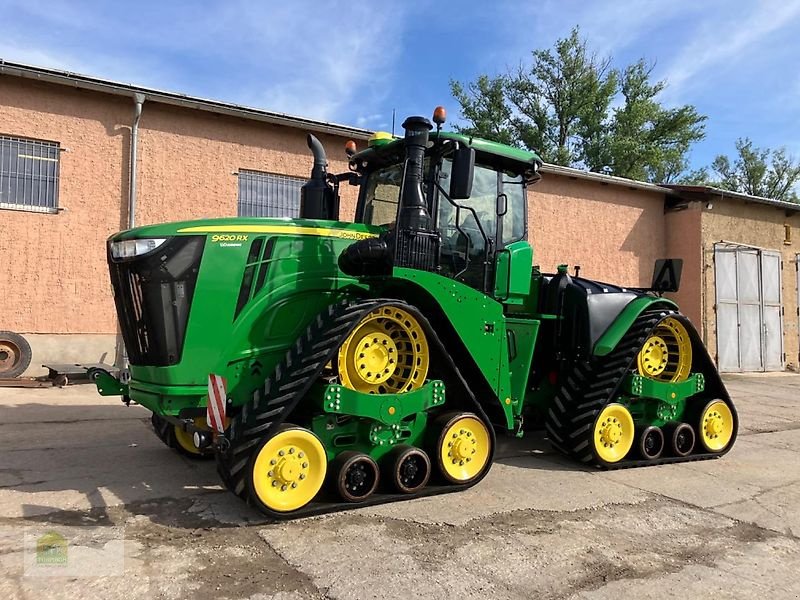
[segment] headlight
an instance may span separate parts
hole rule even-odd
[[[130,258],[146,254],[154,250],[163,244],[167,238],[152,238],[148,239],[136,239],[112,242],[110,246],[111,256],[116,259],[121,259]]]

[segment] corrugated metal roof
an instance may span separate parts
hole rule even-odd
[[[373,133],[369,130],[317,120],[214,100],[108,80],[61,70],[40,67],[7,61],[0,58],[0,74],[20,77],[115,95],[132,97],[136,93],[145,95],[147,101],[156,102],[275,124],[305,129],[310,131],[363,139],[367,138]]]

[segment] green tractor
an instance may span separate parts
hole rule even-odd
[[[534,153],[441,130],[443,111],[436,111],[433,124],[423,116],[406,119],[403,139],[377,133],[362,152],[348,147],[350,173],[328,174],[325,153],[317,138],[307,136],[315,165],[303,189],[299,219],[227,218],[145,226],[115,234],[108,240],[108,257],[117,311],[130,366],[119,379],[96,369],[91,375],[103,395],[120,395],[150,409],[156,434],[167,444],[188,455],[214,457],[226,487],[270,516],[290,517],[467,488],[487,475],[496,449],[496,432],[520,436],[527,430],[544,428],[553,447],[585,464],[613,468],[718,457],[732,448],[738,427],[736,411],[695,329],[662,292],[676,289],[678,263],[666,261],[652,289],[630,289],[569,275],[563,264],[555,274],[543,274],[535,264],[528,236],[526,189],[540,178],[541,159]],[[360,186],[355,223],[339,222],[339,186],[343,183]],[[209,375],[225,381],[219,397],[222,423],[211,430]]]

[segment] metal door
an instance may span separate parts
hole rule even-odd
[[[783,366],[783,352],[781,290],[781,258],[780,253],[732,244],[717,244],[714,249],[715,265],[717,324],[717,350],[718,364],[721,371],[748,371],[781,370]]]
[[[763,353],[764,371],[778,371],[783,369],[783,331],[781,297],[782,282],[781,277],[781,256],[778,252],[762,251],[761,256],[762,319],[763,323]]]
[[[739,352],[737,269],[737,254],[734,248],[723,246],[715,246],[714,258],[715,262],[716,297],[717,353],[718,365],[721,371],[740,371]]]
[[[762,334],[763,326],[761,314],[759,271],[759,255],[757,250],[746,248],[739,248],[737,252],[737,275],[739,310],[739,331],[740,371],[762,371],[764,366],[762,358]]]

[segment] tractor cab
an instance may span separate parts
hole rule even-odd
[[[414,118],[404,122],[407,132],[405,140],[378,133],[371,138],[367,149],[352,155],[349,168],[358,174],[361,185],[355,220],[360,223],[385,227],[390,238],[428,234],[428,247],[437,249],[434,260],[402,265],[404,261],[416,262],[413,256],[394,256],[394,264],[431,270],[460,281],[483,292],[495,295],[498,257],[513,247],[528,247],[526,186],[539,179],[538,171],[541,161],[535,154],[456,133],[439,131],[427,133],[431,126],[427,119]],[[424,217],[411,226],[401,218],[410,205]],[[410,137],[417,147],[420,133],[426,138],[418,155],[408,151]],[[402,250],[403,244],[396,244],[390,251]]]

